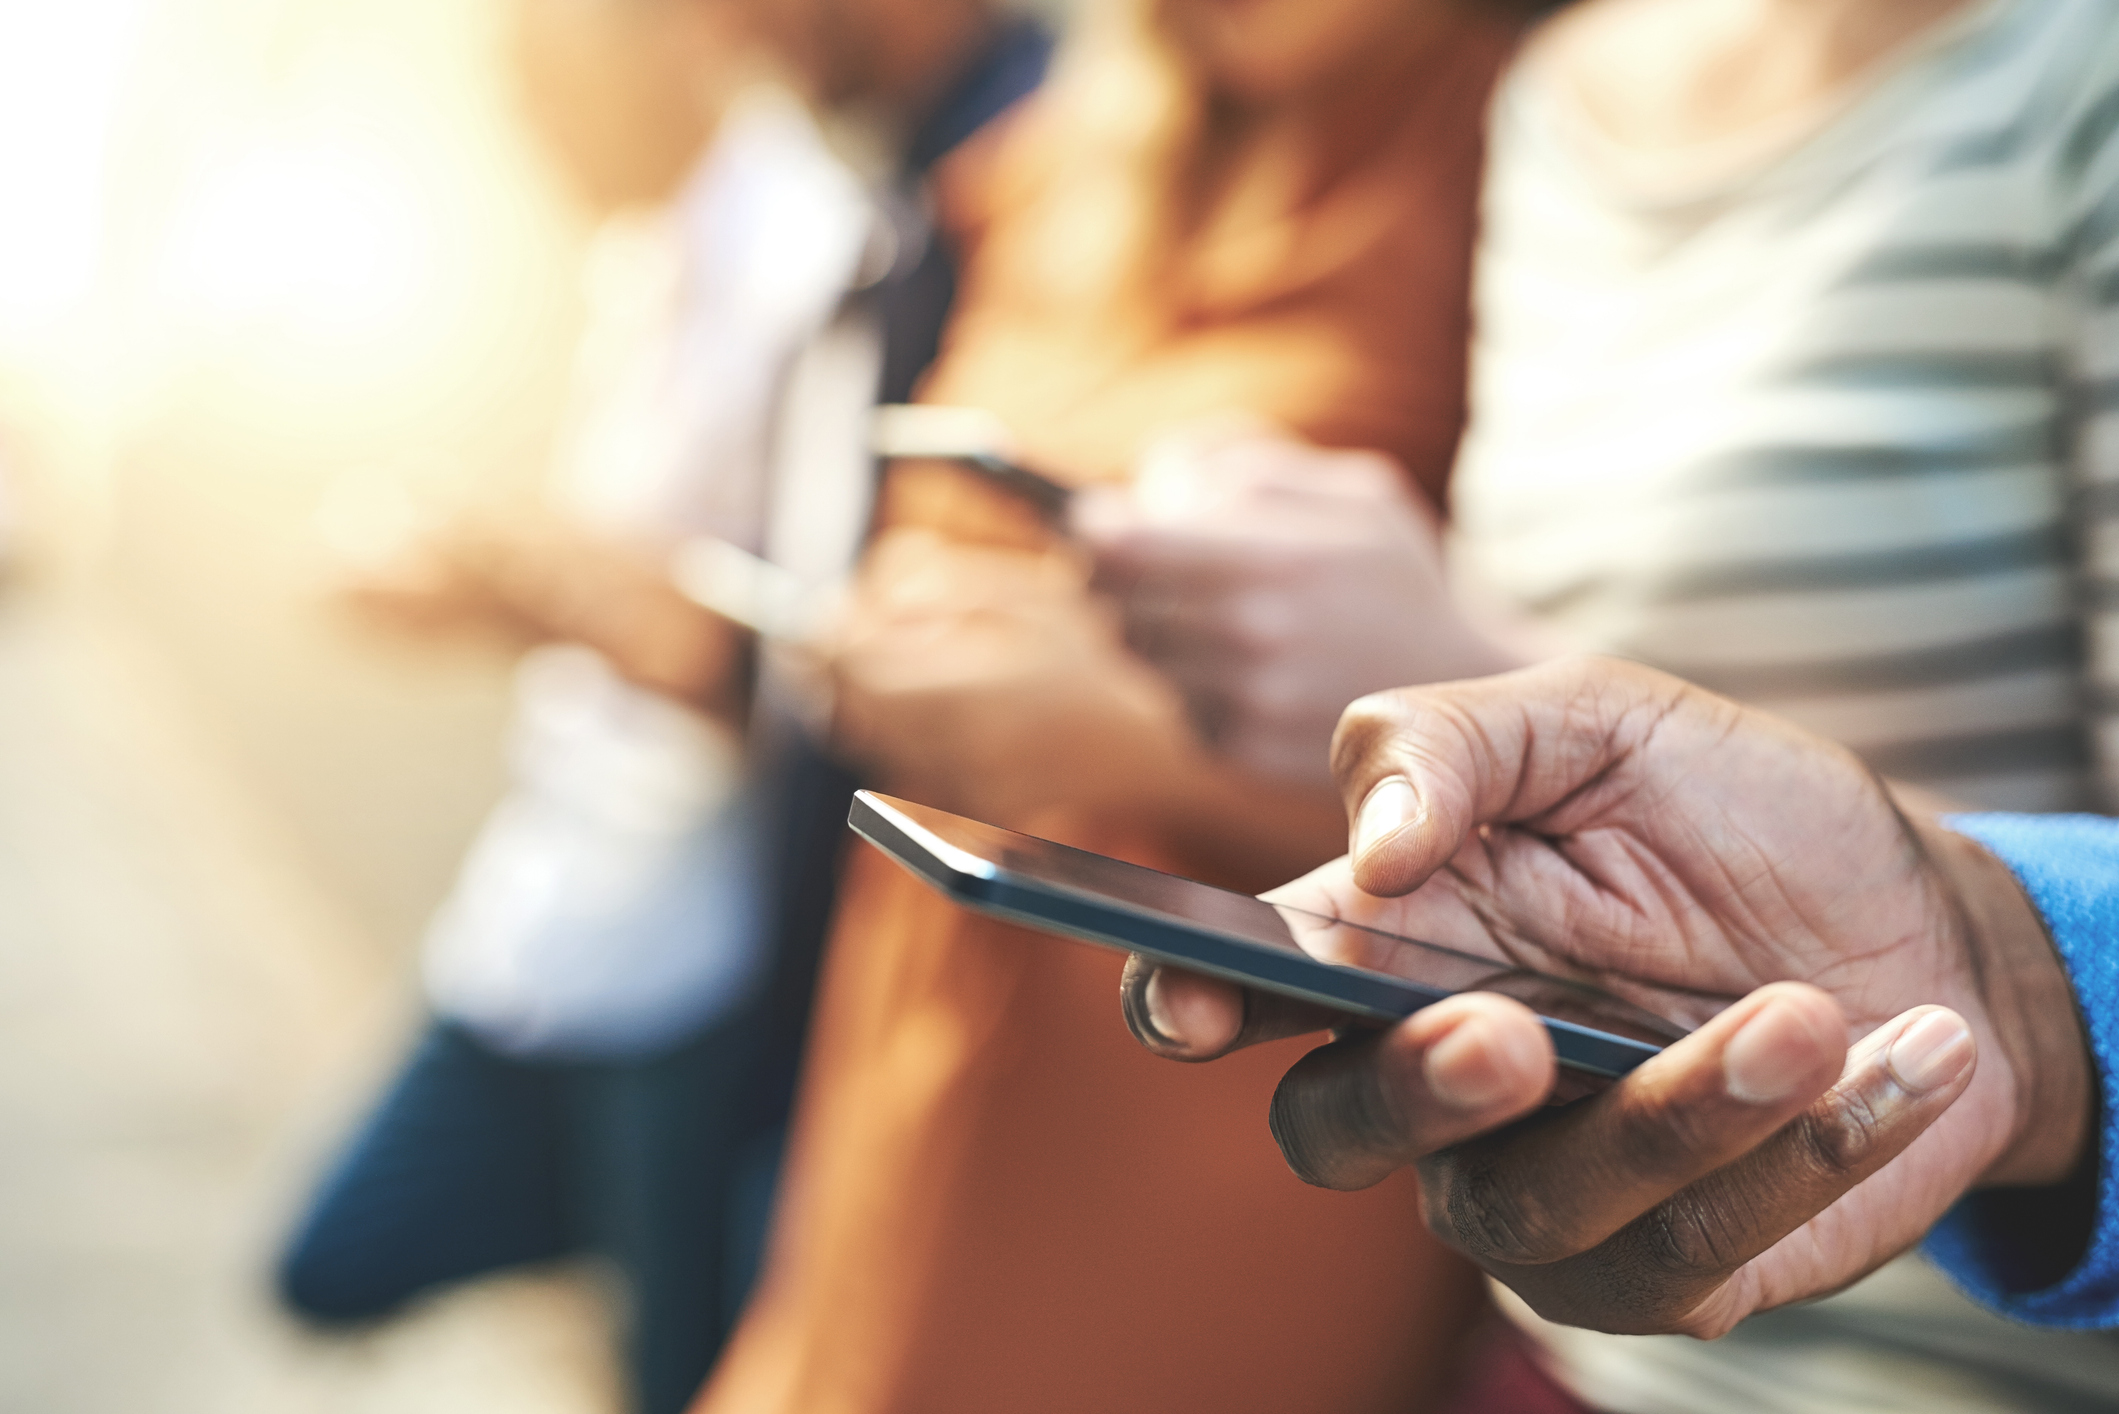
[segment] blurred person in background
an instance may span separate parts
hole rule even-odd
[[[282,1260],[281,1288],[295,1309],[332,1321],[383,1315],[424,1290],[498,1268],[588,1250],[610,1257],[626,1285],[633,1403],[650,1413],[681,1408],[709,1367],[747,1289],[786,1107],[833,860],[814,865],[782,839],[839,838],[847,792],[789,743],[785,703],[759,699],[759,664],[748,634],[683,597],[668,568],[676,546],[703,535],[768,555],[785,546],[784,483],[811,478],[780,422],[819,344],[841,375],[792,411],[814,418],[822,396],[854,427],[879,394],[902,398],[928,358],[951,292],[947,253],[919,221],[925,172],[1039,79],[1048,43],[1038,27],[959,0],[856,0],[825,7],[766,0],[609,0],[587,7],[524,0],[518,52],[532,117],[570,174],[612,218],[594,249],[575,416],[548,508],[432,519],[368,569],[357,602],[398,625],[500,628],[539,645],[523,661],[510,752],[515,784],[479,835],[427,939],[425,974],[433,1018],[411,1058],[327,1177]],[[835,121],[859,121],[893,158],[879,196],[864,191],[789,87]],[[835,519],[860,525],[871,489],[859,435],[836,458],[852,476],[808,491],[846,500]]]
[[[1561,646],[1614,653],[1666,667],[1847,743],[1880,773],[1976,806],[2037,811],[2111,809],[2113,493],[2119,462],[2110,388],[2119,368],[2119,32],[2098,0],[1898,0],[1893,4],[1587,0],[1537,33],[1497,99],[1477,288],[1472,421],[1452,484],[1453,595],[1435,537],[1393,499],[1381,462],[1276,439],[1220,444],[1196,454],[1200,475],[1230,459],[1250,469],[1256,493],[1179,527],[1142,502],[1106,504],[1091,528],[1132,644],[1184,690],[1192,715],[1258,771],[1322,770],[1301,744],[1355,692],[1512,666]],[[1531,1344],[1491,1364],[1467,1408],[1661,1414],[1705,1408],[1988,1411],[2106,1407],[2119,1400],[2119,1347],[2106,1335],[2020,1328],[1974,1307],[1918,1259],[1903,1258],[1832,1299],[1757,1315],[1714,1344],[1569,1330],[1509,1307]],[[2073,1189],[2020,1194],[2022,1204],[2064,1206]],[[1136,978],[1128,1014],[1149,1017],[1156,1001]]]
[[[761,1290],[698,1408],[705,1414],[952,1411],[1409,1410],[1431,1407],[1453,1371],[1457,1340],[1484,1309],[1475,1279],[1422,1234],[1409,1188],[1347,1201],[1302,1190],[1254,1122],[1282,1053],[1247,1069],[1177,1071],[1141,1054],[1106,1018],[1118,960],[959,913],[871,852],[849,859],[805,1075],[786,1192]],[[1094,14],[1073,64],[944,186],[943,216],[966,234],[966,291],[922,400],[988,410],[1009,427],[1018,457],[1083,485],[1126,481],[1163,430],[1233,408],[1277,419],[1313,438],[1387,447],[1407,469],[1399,493],[1417,505],[1439,496],[1462,418],[1468,268],[1484,106],[1514,27],[1445,3],[1167,0]],[[897,463],[885,487],[878,538],[831,652],[837,743],[881,789],[1245,889],[1339,851],[1343,827],[1328,782],[1280,784],[1232,770],[1196,742],[1175,694],[1120,642],[1065,534],[1004,490],[940,463]]]

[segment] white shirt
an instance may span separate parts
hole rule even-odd
[[[425,972],[431,1004],[501,1051],[600,1059],[649,1053],[681,1041],[741,999],[759,976],[764,946],[755,804],[747,795],[743,744],[711,720],[625,681],[588,648],[560,646],[533,651],[522,666],[510,750],[514,783],[477,838],[429,932]],[[560,455],[553,497],[561,507],[597,528],[657,546],[708,533],[754,550],[767,542],[778,389],[796,355],[827,323],[854,275],[869,231],[870,209],[861,185],[831,154],[806,113],[786,97],[761,92],[736,103],[673,207],[649,219],[617,222],[600,237],[588,266],[591,320],[577,363],[574,416]]]

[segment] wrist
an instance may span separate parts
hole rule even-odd
[[[2087,1037],[2067,969],[2037,909],[2008,865],[1975,839],[1946,829],[1924,813],[1914,826],[1956,912],[1973,986],[1985,1008],[2009,1069],[2014,1106],[2005,1145],[1978,1181],[1981,1187],[2041,1186],[2058,1184],[2077,1171],[2095,1129],[2096,1082]]]

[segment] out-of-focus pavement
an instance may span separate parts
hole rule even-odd
[[[274,1311],[264,1277],[270,1250],[315,1162],[373,1084],[410,1017],[403,948],[378,947],[324,887],[277,814],[259,804],[219,753],[224,746],[137,624],[87,596],[15,593],[0,599],[0,1412],[124,1414],[596,1414],[614,1407],[602,1314],[587,1274],[562,1272],[510,1278],[465,1290],[408,1320],[349,1337],[309,1335]]]
[[[563,412],[581,326],[581,258],[595,214],[576,202],[524,107],[517,18],[517,0],[98,0],[15,6],[0,6],[0,492],[9,520],[0,533],[0,622],[0,1414],[608,1414],[614,1407],[602,1301],[583,1273],[546,1273],[483,1284],[366,1334],[316,1337],[276,1313],[265,1280],[272,1248],[325,1154],[399,1056],[413,1017],[411,953],[475,823],[501,784],[507,654],[460,644],[415,648],[362,638],[327,612],[320,593],[335,565],[315,522],[333,487],[370,480],[501,500],[540,484]]]

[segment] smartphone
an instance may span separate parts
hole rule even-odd
[[[1075,494],[1072,488],[1026,466],[990,453],[956,453],[942,458],[970,470],[1000,489],[1026,502],[1046,521],[1064,530],[1067,511]]]
[[[669,579],[682,594],[693,602],[767,639],[799,642],[813,636],[824,626],[830,612],[829,591],[814,591],[792,572],[720,538],[703,534],[685,541],[671,556],[668,566]]]
[[[1009,440],[1005,426],[990,413],[980,409],[918,404],[890,404],[877,407],[871,427],[871,452],[882,459],[910,458],[951,461],[1028,504],[1048,523],[1063,528],[1074,489],[1013,459],[1006,450]]]
[[[1685,1034],[1681,1028],[1593,987],[1244,895],[867,791],[855,795],[848,824],[863,838],[964,907],[1037,929],[1150,957],[1177,966],[1330,1008],[1359,1019],[1387,1024],[1451,995],[1474,990],[1496,991],[1520,999],[1541,1017],[1562,1065],[1598,1077],[1619,1077]]]

